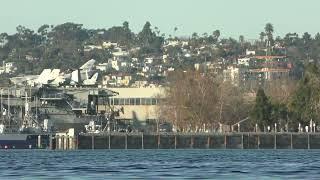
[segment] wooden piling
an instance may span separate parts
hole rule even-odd
[[[76,148],[77,149],[79,149],[79,136],[78,134],[75,138]]]
[[[75,149],[74,148],[74,139],[73,141],[74,137],[70,136],[69,137],[69,145],[68,149],[71,150]]]
[[[38,149],[42,148],[41,147],[41,135],[38,135],[37,146]]]
[[[274,137],[274,149],[277,149],[277,136],[275,132]]]
[[[144,148],[144,136],[142,132],[141,139],[141,146],[143,150]]]
[[[128,134],[125,134],[125,149],[127,149],[127,143],[128,145],[127,140]]]
[[[293,137],[292,133],[290,134],[291,138],[290,139],[291,149],[293,149]]]
[[[210,147],[210,136],[208,136],[207,139],[207,149],[211,148]]]
[[[160,138],[160,134],[158,134],[158,150],[160,147],[160,143],[161,139]]]
[[[59,150],[63,150],[63,138],[64,140],[63,136],[59,136]]]
[[[241,148],[244,149],[244,135],[242,133],[241,140]]]
[[[307,136],[308,142],[308,149],[310,149],[310,134],[308,132]]]
[[[57,134],[55,137],[56,142],[56,146],[55,149],[58,150],[59,150],[59,145],[60,147],[59,143],[60,144],[59,140],[60,142],[60,138]]]
[[[246,134],[248,135],[248,141],[247,148],[250,149],[250,133]]]
[[[53,144],[52,139],[52,135],[50,133],[49,138],[49,149],[52,150],[53,150]]]
[[[95,148],[95,140],[94,135],[91,135],[91,147],[93,151]]]
[[[191,136],[190,139],[191,137],[190,142],[190,148],[192,149],[194,146],[194,136],[192,134]]]
[[[227,147],[227,135],[224,135],[224,149],[228,148]]]
[[[177,149],[177,138],[175,133],[174,137],[175,136],[174,144],[174,148]]]
[[[66,150],[68,149],[68,146],[69,142],[68,144],[69,136],[68,135],[64,137],[64,144],[63,149]]]
[[[111,147],[111,138],[109,133],[108,138],[108,148],[110,151]]]

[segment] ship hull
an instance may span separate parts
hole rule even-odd
[[[38,135],[19,134],[0,134],[0,149],[33,149],[37,148],[38,142]]]

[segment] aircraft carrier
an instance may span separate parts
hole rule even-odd
[[[98,71],[94,68],[95,60],[90,60],[78,69],[68,72],[62,72],[58,69],[44,69],[40,75],[27,75],[10,78],[12,87],[0,87],[0,143],[0,147],[15,147],[19,148],[34,147],[34,142],[35,136],[30,136],[36,134],[63,132],[71,128],[76,132],[91,131],[103,131],[105,130],[114,131],[117,123],[114,117],[118,116],[121,110],[110,106],[109,98],[119,93],[107,89],[97,88]]]
[[[47,120],[54,130],[64,130],[70,128],[80,129],[91,121],[100,121],[105,122],[119,111],[109,105],[109,98],[118,94],[107,89],[93,88],[54,88],[50,87],[34,88],[26,88],[28,87],[18,88],[13,87],[6,89],[2,89],[1,98],[2,116],[5,111],[8,117],[10,113],[10,124],[18,125],[17,122],[22,122],[25,117],[25,113],[26,109],[25,104],[25,99],[28,99],[29,109],[33,119],[43,125],[44,120]]]

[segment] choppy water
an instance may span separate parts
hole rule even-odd
[[[293,179],[320,179],[320,151],[294,150],[134,150],[72,151],[27,150],[2,150],[0,153],[0,179],[126,179],[130,178],[143,179],[181,179],[185,178],[200,179]]]

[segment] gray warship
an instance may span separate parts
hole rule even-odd
[[[26,109],[25,105],[25,99],[28,98],[29,108],[29,116],[42,127],[45,127],[51,131],[63,131],[73,127],[77,131],[83,131],[85,126],[91,122],[95,122],[95,124],[99,124],[109,130],[114,130],[116,122],[115,117],[121,113],[121,109],[116,109],[110,105],[109,98],[118,94],[118,93],[110,90],[92,87],[68,87],[70,88],[62,87],[39,87],[41,88],[33,87],[22,87],[18,88],[14,87],[6,88],[1,89],[1,106],[4,111],[9,111],[10,117],[7,124],[19,126],[18,122],[22,122],[26,118],[25,113]]]

